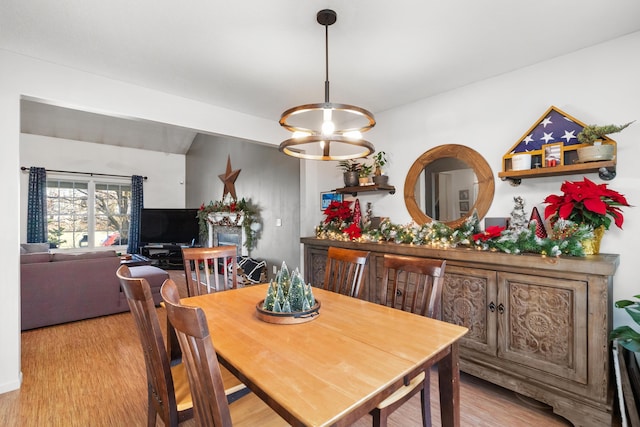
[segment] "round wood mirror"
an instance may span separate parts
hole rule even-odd
[[[485,216],[492,202],[495,188],[493,173],[485,159],[477,151],[462,145],[449,144],[436,147],[422,154],[413,164],[409,170],[404,184],[404,197],[406,206],[415,223],[423,224],[437,220],[453,228],[459,226],[476,210],[480,220]]]

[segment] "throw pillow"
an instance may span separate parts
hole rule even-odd
[[[249,257],[244,257],[244,256],[239,259],[238,263],[247,277],[247,279],[253,283],[260,283],[260,280],[262,273],[266,267],[266,261],[263,260],[261,261],[256,260]]]

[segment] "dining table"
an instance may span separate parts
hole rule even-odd
[[[429,375],[431,367],[437,364],[442,426],[460,426],[460,408],[458,340],[467,332],[467,328],[313,287],[313,293],[320,306],[316,315],[303,322],[291,324],[272,323],[259,316],[258,309],[267,294],[267,283],[182,299],[181,304],[201,307],[206,315],[211,336],[219,361],[280,415],[293,426],[348,426],[367,414],[386,398],[420,372],[425,371]]]

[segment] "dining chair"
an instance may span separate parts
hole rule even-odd
[[[441,298],[446,264],[446,260],[432,259],[385,254],[383,264],[383,279],[380,300],[381,304],[428,317],[441,320]],[[387,425],[387,417],[417,393],[421,392],[421,406],[423,427],[431,427],[430,392],[430,372],[420,373],[378,405],[371,413],[374,427],[383,427]]]
[[[202,294],[205,288],[208,294],[211,292],[211,276],[213,276],[215,291],[226,290],[230,285],[233,290],[238,287],[237,278],[238,267],[237,264],[237,247],[233,245],[223,246],[196,248],[182,248],[183,261],[187,287],[188,296],[197,296]]]
[[[155,426],[157,415],[161,418],[166,426],[176,426],[181,422],[193,418],[193,403],[186,370],[184,363],[175,363],[172,367],[167,354],[158,316],[149,283],[143,278],[132,278],[128,267],[124,265],[119,267],[116,273],[126,297],[141,341],[146,367],[148,388],[148,426]],[[246,388],[238,379],[225,369],[223,373],[224,392],[229,396]]]
[[[323,289],[358,298],[361,293],[361,283],[366,264],[369,258],[369,251],[364,251],[340,248],[336,247],[329,247],[328,252],[324,278]]]
[[[290,425],[252,392],[241,399],[229,404],[226,399],[222,382],[221,371],[214,345],[211,338],[205,313],[201,308],[182,305],[176,284],[169,278],[161,287],[161,294],[165,302],[169,319],[175,329],[182,352],[194,401],[194,411],[196,426],[227,427],[233,426],[240,427],[245,426],[250,427],[259,426],[264,427],[287,426]]]

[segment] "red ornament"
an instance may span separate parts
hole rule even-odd
[[[353,223],[359,227],[361,227],[361,221],[362,217],[361,212],[359,201],[359,199],[356,199],[355,202],[353,217]]]

